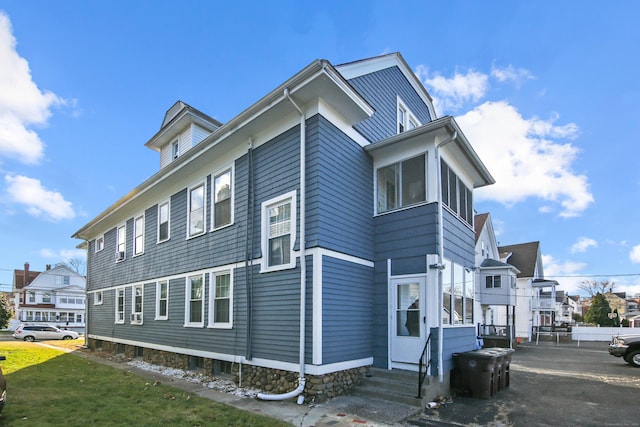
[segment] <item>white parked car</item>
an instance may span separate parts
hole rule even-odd
[[[26,341],[45,340],[55,340],[62,339],[64,340],[77,339],[80,335],[74,331],[60,329],[52,325],[46,324],[21,324],[16,329],[13,335],[14,338]]]

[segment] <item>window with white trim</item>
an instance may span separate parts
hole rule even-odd
[[[419,126],[420,124],[416,117],[413,114],[406,106],[398,96],[397,103],[397,133],[399,134],[408,130],[411,130]]]
[[[172,159],[174,160],[178,158],[180,153],[179,152],[179,141],[177,138],[172,144]]]
[[[141,285],[134,285],[132,288],[132,301],[131,324],[137,324],[139,325],[143,323],[143,302],[144,286],[140,284]]]
[[[103,303],[103,291],[98,291],[94,293],[94,305],[102,305]]]
[[[124,261],[126,254],[126,224],[121,224],[123,225],[118,226],[117,230],[116,241],[116,262]]]
[[[222,271],[220,272],[211,273],[209,299],[210,297],[209,310],[209,327],[232,328],[232,298],[233,294],[232,275],[231,271]]]
[[[442,272],[443,288],[442,322],[446,325],[468,325],[473,324],[473,310],[475,290],[474,288],[473,271],[465,268],[461,265],[445,259],[444,265],[445,267]]]
[[[205,205],[206,201],[205,194],[205,184],[202,183],[194,187],[193,187],[188,190],[188,237],[194,237],[203,234],[205,230]]]
[[[487,275],[485,279],[485,284],[486,288],[501,288],[501,276],[499,275]]]
[[[167,280],[163,280],[156,283],[156,311],[155,320],[168,320],[168,306],[169,284]]]
[[[185,326],[196,327],[200,327],[204,326],[204,280],[202,275],[195,275],[187,278],[186,300],[185,317]]]
[[[145,227],[144,214],[134,218],[134,238],[133,242],[134,250],[134,256],[144,253],[144,229]]]
[[[158,219],[157,242],[159,243],[170,239],[170,201],[167,201],[158,205]]]
[[[96,253],[102,251],[104,248],[104,236],[99,236],[101,237],[96,238],[95,243],[95,251]]]
[[[473,225],[473,199],[472,190],[468,188],[443,159],[441,159],[441,179],[442,203],[461,219],[469,225]]]
[[[232,169],[228,169],[213,177],[213,187],[214,191],[213,198],[212,215],[213,229],[216,229],[228,225],[232,223],[232,211],[233,207],[232,198]]]
[[[292,191],[277,198],[262,203],[262,271],[268,271],[286,269],[295,267],[296,261],[293,253],[293,249],[296,237],[296,192]]]
[[[125,304],[125,289],[123,288],[116,289],[115,313],[115,323],[120,324],[124,324]]]
[[[426,201],[426,177],[425,154],[421,155],[386,166],[382,167],[377,170],[377,212],[381,213],[421,203]]]

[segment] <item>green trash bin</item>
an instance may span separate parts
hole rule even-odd
[[[473,398],[488,399],[494,394],[495,384],[495,371],[497,356],[495,353],[482,350],[476,350],[467,352],[454,354],[454,360],[460,376],[460,384],[464,387],[469,389]]]

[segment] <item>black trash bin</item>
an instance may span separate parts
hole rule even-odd
[[[484,349],[484,350],[495,355],[497,359],[496,363],[495,372],[496,383],[494,387],[496,392],[501,390],[509,386],[510,378],[510,372],[509,372],[511,360],[511,356],[514,350],[509,348],[504,348],[497,347],[493,348]]]
[[[495,386],[495,372],[497,357],[495,353],[482,350],[477,350],[468,352],[454,354],[454,359],[459,375],[459,379],[460,385],[470,390],[472,398],[488,399],[494,394]]]

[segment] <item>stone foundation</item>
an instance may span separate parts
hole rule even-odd
[[[281,394],[297,389],[299,372],[294,372],[243,364],[234,363],[231,367],[231,376],[234,383],[239,386],[258,389],[267,394]],[[303,394],[307,401],[322,402],[341,395],[347,394],[356,386],[360,384],[369,371],[369,366],[330,373],[323,375],[305,375],[306,382]],[[133,359],[142,354],[142,360],[151,364],[185,370],[190,370],[192,367],[191,356],[187,355],[115,343],[113,342],[88,339],[88,347],[93,351],[100,352],[107,356],[128,359]],[[202,370],[204,374],[213,374],[215,360],[204,358]]]

